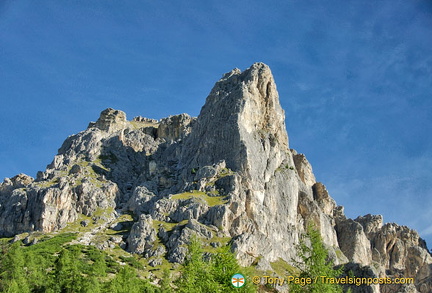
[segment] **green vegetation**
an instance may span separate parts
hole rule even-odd
[[[156,231],[157,231],[159,226],[162,225],[165,229],[167,232],[171,231],[177,226],[183,226],[187,224],[188,222],[188,220],[184,220],[178,223],[173,223],[161,221],[155,220],[153,220],[153,226]]]
[[[179,288],[178,292],[248,292],[253,292],[255,291],[251,282],[246,281],[246,285],[241,288],[235,288],[232,286],[230,281],[232,276],[237,273],[241,273],[242,269],[237,263],[235,257],[230,251],[230,246],[225,246],[216,253],[212,255],[209,259],[204,260],[200,241],[194,236],[188,246],[189,251],[181,276],[175,283]]]
[[[308,226],[307,233],[298,246],[298,253],[301,259],[301,262],[297,262],[297,269],[301,272],[297,277],[304,278],[309,278],[314,281],[316,277],[325,276],[328,278],[336,278],[342,274],[342,268],[336,270],[332,261],[329,260],[328,252],[324,246],[319,231],[312,226]],[[323,282],[319,277],[317,282],[303,286],[294,282],[290,283],[290,291],[295,293],[300,292],[323,293],[332,293],[343,292],[341,287],[339,285],[328,282]],[[310,245],[306,245],[306,239],[309,239]]]
[[[219,173],[218,176],[218,178],[221,178],[226,176],[235,174],[235,172],[234,172],[228,168],[222,168]]]
[[[59,178],[63,177],[69,179],[69,183],[71,183],[72,187],[76,187],[82,184],[84,178],[89,182],[100,189],[103,185],[104,181],[100,179],[100,175],[109,172],[109,169],[102,164],[102,159],[109,160],[114,160],[118,159],[112,153],[108,156],[100,156],[99,159],[90,162],[85,160],[86,159],[81,158],[76,161],[63,170],[55,174],[55,177],[49,180],[34,182],[35,185],[42,188],[48,188],[55,185],[59,182]],[[81,166],[81,172],[78,174],[70,174],[71,169],[76,165]]]
[[[190,192],[179,193],[181,194],[176,194],[171,197],[171,199],[182,199],[197,198],[205,200],[207,202],[208,206],[212,206],[221,205],[226,203],[226,201],[223,196],[209,196],[204,192],[196,190],[194,190]]]
[[[106,253],[92,246],[74,245],[68,243],[76,237],[76,234],[66,233],[51,238],[45,237],[37,244],[27,247],[23,246],[21,242],[10,244],[2,242],[1,247],[2,253],[0,257],[0,292],[7,292],[112,292],[159,292],[159,289],[147,280],[139,278],[134,266],[138,266],[134,260],[128,260],[131,265],[121,266]]]
[[[151,269],[152,273],[160,279],[158,286],[151,284],[148,278],[149,272],[143,264],[144,258],[137,255],[126,254],[115,257],[109,251],[102,251],[93,246],[70,243],[76,238],[77,234],[71,233],[64,233],[51,237],[43,234],[38,243],[27,247],[20,241],[10,244],[4,238],[0,243],[0,292],[136,292],[159,292],[163,293],[176,292],[254,292],[254,285],[248,281],[244,287],[240,289],[232,287],[230,282],[231,276],[237,273],[246,272],[238,264],[228,245],[215,249],[204,259],[204,251],[200,248],[204,244],[194,237],[188,247],[189,252],[184,266],[170,264],[164,259],[159,268]],[[228,238],[218,238],[222,243],[226,243]]]
[[[104,223],[103,217],[107,217],[114,212],[114,207],[104,208],[98,208],[92,213],[92,217],[81,214],[78,215],[78,219],[73,222],[69,222],[66,226],[59,231],[62,233],[71,233],[78,232],[83,233],[88,232]],[[122,231],[118,231],[108,230],[103,233],[109,235],[115,234],[119,234],[118,233],[127,231],[126,229]],[[130,218],[132,217],[126,214],[118,218],[118,221],[121,221],[123,219]],[[81,224],[82,221],[87,221],[87,226],[83,227]],[[129,221],[132,222],[132,219]]]
[[[298,274],[299,270],[286,262],[282,259],[280,259],[276,261],[271,263],[271,266],[275,273],[279,276],[295,275]]]
[[[50,180],[34,182],[35,185],[42,188],[47,188],[53,186],[57,184],[59,180],[59,178],[52,178],[54,179]]]
[[[284,165],[282,167],[282,165],[277,168],[277,169],[275,170],[280,172],[284,170],[293,170],[294,172],[295,168],[294,166],[291,166],[287,164]]]

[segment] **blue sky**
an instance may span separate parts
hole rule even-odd
[[[384,219],[415,228],[432,245],[432,72],[432,2],[427,0],[297,1],[137,1],[74,1],[14,1],[2,0],[0,6],[0,178],[10,177],[22,172],[33,176],[48,165],[66,137],[85,129],[90,121],[95,121],[103,109],[111,107],[125,111],[130,119],[138,115],[157,119],[184,112],[196,116],[215,82],[226,72],[236,67],[244,70],[257,60],[270,65],[276,80],[282,105],[286,112],[286,121],[291,147],[306,155],[313,166],[317,179],[325,184],[332,195],[350,217],[371,213],[384,215]]]

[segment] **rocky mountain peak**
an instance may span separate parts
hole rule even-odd
[[[193,233],[202,238],[213,248],[230,243],[241,265],[256,265],[257,270],[270,271],[275,262],[290,264],[298,258],[296,246],[310,224],[314,225],[319,231],[332,259],[338,264],[345,264],[347,268],[356,268],[355,276],[394,276],[414,277],[416,281],[414,292],[432,292],[432,258],[424,242],[414,230],[395,224],[384,224],[381,216],[368,215],[350,220],[331,197],[324,184],[317,182],[306,156],[289,148],[284,114],[270,68],[262,63],[256,63],[244,71],[235,68],[215,83],[197,119],[184,113],[157,120],[139,117],[127,122],[125,112],[108,108],[85,130],[66,139],[53,161],[44,172],[39,172],[36,179],[20,174],[0,184],[0,236],[11,236],[21,233],[39,231],[47,233],[77,225],[83,219],[97,223],[97,228],[80,234],[77,241],[102,248],[117,247],[144,256],[151,267],[166,261],[182,264],[187,253],[185,246]],[[112,230],[123,231],[123,237],[113,239],[104,236]],[[361,292],[379,292],[379,286],[374,285]],[[409,288],[396,285],[394,292]],[[124,217],[131,218],[129,223],[124,222]]]
[[[228,167],[243,174],[248,174],[253,177],[269,177],[262,172],[269,168],[270,173],[279,166],[284,158],[280,153],[285,153],[288,147],[288,138],[285,127],[284,112],[280,105],[275,83],[270,68],[262,63],[255,63],[249,68],[242,72],[238,69],[233,70],[222,77],[215,85],[206,100],[205,104],[202,108],[195,127],[188,140],[183,157],[188,161],[184,163],[192,167],[210,165],[221,160],[225,160]],[[265,155],[260,158],[256,157],[258,153]]]
[[[224,110],[230,110],[224,117],[229,118],[235,115],[237,124],[243,128],[247,133],[258,132],[267,132],[273,135],[279,144],[286,146],[288,145],[288,138],[286,133],[284,112],[281,108],[275,82],[271,71],[269,67],[263,63],[256,63],[242,72],[238,69],[235,69],[223,76],[215,85],[207,99],[199,116],[223,114],[219,110],[224,103],[231,108],[225,107]]]

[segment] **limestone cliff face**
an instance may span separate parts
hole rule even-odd
[[[342,207],[338,207],[323,184],[316,181],[312,168],[305,156],[289,148],[284,112],[281,107],[274,79],[268,66],[262,63],[256,63],[242,72],[237,68],[225,75],[214,85],[197,119],[185,114],[167,117],[159,121],[141,117],[128,121],[124,112],[110,108],[103,111],[97,121],[90,123],[86,130],[67,138],[52,162],[44,172],[39,172],[36,179],[20,174],[0,184],[0,236],[10,236],[25,232],[38,231],[49,232],[58,230],[80,220],[82,215],[102,220],[105,224],[97,229],[117,229],[116,222],[124,213],[133,213],[135,221],[124,239],[114,238],[97,247],[105,248],[118,245],[129,252],[141,254],[149,260],[149,266],[157,266],[165,258],[171,262],[182,262],[187,252],[184,246],[195,233],[213,247],[225,244],[221,239],[229,240],[242,265],[255,265],[262,270],[271,270],[271,263],[281,259],[290,264],[297,256],[296,246],[310,223],[317,226],[335,264],[346,264],[360,276],[398,276],[415,277],[415,287],[390,286],[384,287],[373,286],[363,289],[369,292],[395,292],[411,289],[420,292],[430,292],[432,288],[432,259],[424,242],[414,230],[394,224],[383,224],[382,217],[369,215],[352,220],[345,217]],[[81,235],[80,241],[85,244],[95,243],[94,233]]]
[[[304,232],[304,222],[311,220],[326,230],[325,239],[329,247],[337,248],[337,237],[330,218],[317,206],[313,208],[316,215],[313,219],[305,218],[298,212],[299,200],[306,204],[313,203],[313,190],[314,178],[304,182],[299,177],[292,154],[288,146],[288,138],[285,126],[284,113],[280,105],[275,83],[269,67],[261,63],[257,63],[243,72],[236,69],[224,75],[216,84],[207,98],[192,132],[187,139],[183,148],[181,165],[186,167],[183,173],[185,182],[192,181],[189,169],[210,166],[216,162],[225,161],[227,167],[239,175],[239,179],[235,181],[236,186],[230,196],[230,202],[220,214],[227,219],[223,231],[235,239],[233,243],[243,264],[249,265],[264,254],[263,265],[269,267],[269,263],[280,258],[290,261],[295,255],[293,248],[298,242],[299,235]],[[299,168],[306,167],[308,163],[299,164]]]

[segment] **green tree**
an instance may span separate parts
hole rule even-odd
[[[324,276],[328,278],[335,278],[341,275],[342,271],[342,268],[338,270],[334,269],[334,264],[329,258],[328,252],[323,244],[320,232],[311,225],[308,225],[306,236],[302,238],[298,247],[298,253],[302,261],[297,263],[297,267],[300,271],[299,278],[307,278],[318,281],[304,286],[292,282],[290,285],[290,292],[330,293],[334,293],[343,292],[341,287],[339,285],[328,282],[323,282],[320,276]],[[309,244],[306,243],[306,239],[309,239]]]
[[[32,252],[27,250],[26,252],[27,280],[32,292],[45,292],[45,287],[49,281],[49,277],[46,272],[47,268],[46,263],[41,255],[38,255]]]
[[[55,264],[55,277],[53,280],[54,283],[52,287],[55,288],[54,291],[69,293],[70,292],[82,292],[85,281],[84,277],[81,272],[78,266],[81,263],[79,257],[80,251],[74,246],[67,247],[72,251],[70,251],[67,249],[63,249],[60,254]]]
[[[98,279],[94,276],[88,276],[84,281],[81,292],[86,293],[98,293],[102,292],[101,284]]]
[[[246,280],[246,284],[240,288],[234,288],[231,283],[231,278],[234,274],[241,273],[246,277],[246,275],[244,272],[245,269],[240,267],[235,257],[234,253],[231,252],[231,247],[228,245],[223,247],[212,257],[211,266],[211,273],[214,277],[215,281],[220,285],[223,292],[256,292],[254,285]]]
[[[163,275],[161,280],[160,287],[162,293],[168,293],[172,291],[171,284],[171,274],[169,268],[165,268],[163,271]]]
[[[210,267],[209,263],[203,260],[203,253],[201,247],[201,243],[195,235],[191,237],[190,242],[188,246],[188,253],[186,257],[185,264],[180,278],[178,279],[177,284],[179,288],[179,292],[219,292],[221,291],[220,287],[214,279],[214,276],[210,272]]]
[[[127,266],[123,266],[116,275],[114,279],[109,282],[105,292],[120,293],[149,293],[158,292],[157,288],[152,285],[146,280],[142,280],[137,277],[135,269],[131,268]]]
[[[91,252],[90,257],[93,262],[90,268],[90,275],[95,276],[99,276],[104,277],[108,274],[106,273],[107,267],[105,257],[105,253],[97,249],[93,249]]]
[[[230,251],[230,247],[226,246],[222,248],[216,253],[212,255],[205,260],[203,258],[202,244],[196,236],[193,236],[188,247],[189,250],[181,276],[176,283],[179,288],[179,292],[254,292],[253,286],[247,282],[245,286],[241,288],[234,288],[231,284],[231,278],[233,275],[242,271],[235,258],[235,255]]]
[[[20,242],[16,242],[9,247],[9,249],[6,249],[6,255],[2,258],[1,271],[2,289],[6,292],[31,292],[27,281],[27,269],[25,261],[25,255],[22,247],[21,246]]]

